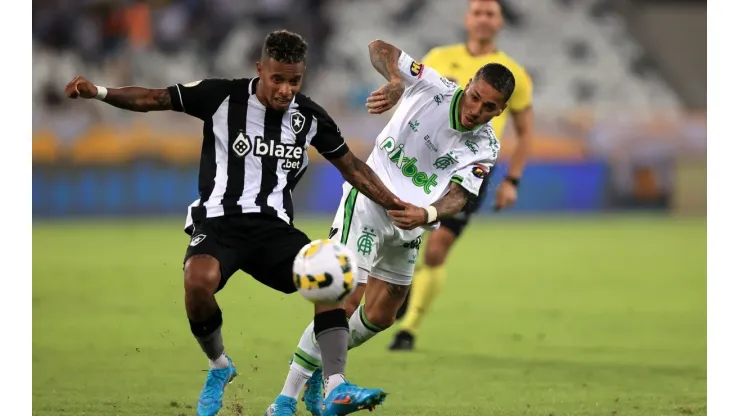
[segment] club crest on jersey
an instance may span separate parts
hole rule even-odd
[[[472,169],[473,176],[480,179],[484,179],[488,173],[488,168],[487,170],[485,166],[479,164],[475,164]]]
[[[423,75],[424,65],[418,62],[414,61],[413,61],[410,66],[410,71],[411,75],[416,77],[419,78]]]
[[[244,157],[250,152],[252,148],[252,144],[249,136],[245,135],[244,131],[240,130],[237,137],[232,146],[232,150],[240,157]]]
[[[305,117],[301,113],[296,111],[291,114],[290,119],[291,124],[291,128],[294,134],[297,134],[301,132],[305,124]]]

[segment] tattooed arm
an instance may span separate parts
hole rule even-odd
[[[223,79],[205,79],[184,84],[177,84],[161,89],[154,89],[132,86],[120,88],[107,88],[102,101],[118,108],[137,112],[160,111],[172,110],[178,112],[182,112],[202,120],[210,119],[219,106],[234,88],[246,88],[250,80],[246,79],[232,81]],[[87,99],[95,98],[100,94],[99,87],[82,77],[77,77],[66,86],[65,92],[68,97],[74,99],[79,97]]]
[[[469,193],[465,188],[458,184],[453,182],[450,186],[449,192],[431,205],[437,210],[437,220],[441,219],[450,218],[462,210],[467,202]],[[394,224],[401,229],[409,230],[429,223],[429,212],[424,208],[418,207],[402,202],[404,206],[402,210],[388,210]]]
[[[167,89],[151,89],[132,86],[133,87],[113,88],[107,89],[107,93],[103,101],[111,105],[122,109],[139,112],[158,111],[172,110],[171,97]],[[99,92],[98,87],[83,77],[76,77],[67,85],[65,90],[66,94],[69,98],[75,99],[79,97],[87,99],[95,98]]]
[[[374,40],[368,45],[369,49],[370,59],[374,68],[390,82],[395,82],[403,84],[403,80],[398,66],[398,62],[401,55],[401,50],[392,45],[381,40]]]
[[[334,166],[340,171],[344,179],[354,187],[361,193],[376,203],[387,209],[400,209],[401,207],[397,201],[399,200],[383,183],[371,168],[364,162],[356,157],[351,151],[347,151],[343,156],[337,158],[329,159]]]
[[[449,192],[431,205],[437,209],[437,218],[440,219],[450,218],[460,212],[465,206],[468,200],[470,194],[465,188],[455,182],[451,183]]]
[[[401,55],[401,50],[392,45],[380,40],[375,40],[368,45],[370,55],[370,59],[374,68],[389,81],[389,82],[377,90],[372,92],[366,103],[369,113],[374,114],[381,114],[391,109],[399,101],[405,90],[405,85],[399,67],[399,59]]]
[[[103,101],[115,107],[127,110],[139,112],[160,111],[172,110],[171,97],[167,89],[150,89],[132,86],[133,87],[109,88],[106,96]]]

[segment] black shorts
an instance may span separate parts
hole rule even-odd
[[[205,254],[215,257],[220,263],[221,279],[217,291],[222,289],[228,280],[237,270],[241,270],[267,286],[284,293],[292,293],[296,291],[292,277],[294,260],[300,249],[310,242],[309,238],[301,231],[278,218],[261,214],[242,214],[210,218],[195,223],[191,235],[191,239],[186,251],[184,262],[194,255]]]
[[[482,183],[478,197],[470,200],[468,202],[461,212],[452,218],[440,220],[441,227],[448,228],[457,238],[461,235],[474,213],[477,212],[488,191],[489,182],[493,175],[493,167]]]

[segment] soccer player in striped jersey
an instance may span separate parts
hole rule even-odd
[[[344,178],[369,199],[386,209],[404,209],[408,204],[401,204],[367,164],[355,157],[346,144],[336,124],[323,108],[299,92],[304,77],[307,45],[298,34],[277,30],[266,37],[257,70],[259,78],[233,80],[209,79],[157,89],[137,87],[107,88],[96,85],[82,77],[77,77],[65,87],[68,98],[97,99],[115,107],[138,112],[175,110],[204,120],[203,143],[198,184],[200,199],[189,208],[186,230],[191,236],[184,260],[185,308],[192,332],[209,361],[209,371],[198,401],[197,412],[198,416],[213,416],[221,409],[224,387],[236,376],[236,369],[225,351],[221,330],[222,314],[214,296],[235,272],[242,270],[269,287],[284,293],[296,292],[292,277],[293,260],[310,239],[293,225],[292,191],[305,171],[308,161],[306,149],[310,144],[339,169]],[[385,397],[383,390],[361,388],[345,381],[344,375],[349,333],[343,305],[316,305],[314,318],[315,338],[321,349],[325,373],[326,397],[323,401],[330,413],[334,403],[340,403],[346,414],[381,403]],[[275,404],[284,412],[270,414],[293,414],[297,401],[287,399]]]

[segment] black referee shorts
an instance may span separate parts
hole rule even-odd
[[[493,167],[482,183],[478,197],[468,201],[467,205],[463,209],[460,213],[451,218],[440,220],[440,226],[449,229],[457,238],[461,235],[469,222],[474,213],[478,211],[481,206],[481,204],[487,193],[490,180],[493,176]]]
[[[292,277],[294,260],[300,249],[310,242],[309,238],[301,231],[276,217],[259,214],[240,214],[205,219],[194,223],[191,239],[186,251],[184,262],[194,255],[205,254],[215,257],[220,262],[221,279],[217,291],[222,289],[230,277],[238,270],[242,270],[263,284],[284,293],[292,293],[296,291]]]

